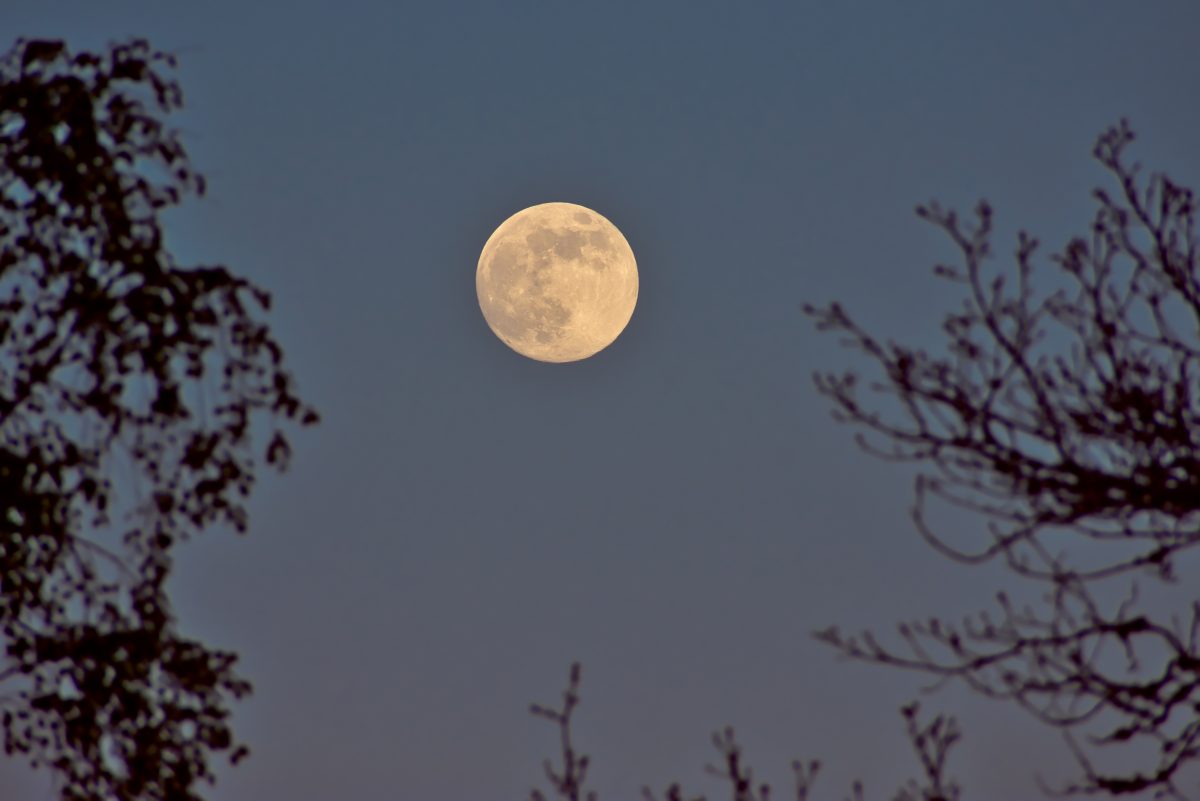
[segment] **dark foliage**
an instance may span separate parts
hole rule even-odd
[[[899,644],[887,645],[871,634],[846,636],[833,627],[818,636],[849,657],[960,679],[985,696],[1012,701],[1065,734],[1080,763],[1080,776],[1066,791],[1117,795],[1147,792],[1184,797],[1175,778],[1200,755],[1200,603],[1176,615],[1158,615],[1138,596],[1136,581],[1171,584],[1181,555],[1200,544],[1200,271],[1195,194],[1160,174],[1145,176],[1125,155],[1134,135],[1124,122],[1101,135],[1093,154],[1115,179],[1116,191],[1096,190],[1098,210],[1087,234],[1071,239],[1047,268],[1035,269],[1038,241],[1021,232],[1012,273],[991,271],[992,210],[982,202],[968,221],[932,204],[917,213],[948,234],[961,262],[935,271],[965,294],[964,306],[944,319],[945,351],[933,354],[880,339],[864,330],[840,305],[805,309],[824,330],[836,332],[877,363],[885,378],[874,387],[889,397],[885,413],[863,400],[855,373],[817,375],[817,388],[834,403],[835,416],[866,431],[862,445],[885,458],[920,464],[913,518],[922,537],[941,553],[962,563],[999,562],[1015,575],[1027,602],[1001,592],[995,609],[959,622],[935,619],[901,625]],[[935,532],[926,511],[933,499],[983,515],[988,524],[979,543]]]
[[[901,709],[908,736],[923,768],[923,781],[912,780],[893,797],[893,801],[960,801],[958,785],[946,777],[946,761],[950,748],[958,741],[959,733],[954,719],[938,716],[924,726],[918,719],[919,706],[914,703]],[[598,801],[597,793],[583,789],[590,758],[576,751],[571,738],[572,715],[579,703],[580,664],[571,665],[568,683],[561,709],[535,704],[531,706],[531,713],[552,722],[558,727],[563,767],[557,771],[549,759],[543,765],[551,787],[550,797],[538,789],[532,790],[531,801],[548,801],[552,797],[564,801]],[[706,766],[706,773],[728,782],[732,801],[770,801],[772,789],[768,783],[755,781],[731,726],[712,735],[712,742],[721,757],[719,764]],[[795,760],[791,765],[794,776],[794,801],[809,801],[812,787],[822,764],[816,760],[806,762]],[[671,783],[661,797],[661,801],[707,801],[703,795],[687,796],[679,783]],[[850,801],[863,801],[863,786],[857,782],[853,785]],[[643,787],[643,801],[659,801],[660,797],[648,787]]]
[[[59,41],[20,41],[0,62],[0,632],[0,705],[6,754],[18,753],[56,772],[64,800],[145,799],[194,800],[214,754],[223,751],[235,762],[246,752],[230,730],[228,704],[250,689],[233,671],[235,656],[181,636],[174,623],[165,589],[176,544],[212,524],[246,528],[245,500],[252,487],[257,449],[277,468],[287,461],[288,442],[277,428],[262,442],[251,440],[251,421],[259,412],[278,423],[313,423],[317,416],[295,396],[279,347],[255,315],[268,307],[268,294],[221,266],[179,267],[166,248],[160,213],[205,186],[163,118],[182,103],[179,86],[169,76],[174,60],[140,40],[117,44],[100,53],[72,53]]]

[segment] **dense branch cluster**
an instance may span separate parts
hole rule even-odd
[[[1197,243],[1195,194],[1160,174],[1145,178],[1125,154],[1134,134],[1124,122],[1101,135],[1093,154],[1116,180],[1117,192],[1096,191],[1098,210],[1087,235],[1072,239],[1053,259],[1054,271],[1035,273],[1036,239],[1020,233],[1014,274],[990,273],[992,210],[982,202],[969,221],[931,204],[917,213],[950,236],[961,264],[936,268],[937,275],[963,288],[964,305],[945,319],[946,351],[935,354],[880,340],[863,328],[839,305],[806,309],[822,329],[837,332],[878,364],[885,378],[874,386],[891,398],[888,413],[863,400],[854,372],[820,374],[816,386],[834,402],[836,416],[867,431],[859,442],[882,457],[920,464],[914,518],[921,535],[940,552],[964,563],[998,562],[1042,592],[1041,601],[1021,604],[1001,592],[996,609],[959,623],[935,619],[901,625],[902,647],[886,646],[870,633],[851,638],[832,628],[818,636],[851,657],[960,678],[985,695],[1016,701],[1040,719],[1063,730],[1080,762],[1082,776],[1066,790],[1086,792],[1183,794],[1175,780],[1182,767],[1200,757],[1200,604],[1163,620],[1138,598],[1136,579],[1173,583],[1180,556],[1200,544],[1200,248]],[[987,537],[975,547],[935,531],[926,511],[933,499],[983,515]],[[1139,758],[1142,766],[1123,771],[1102,756],[1114,747]]]
[[[0,63],[0,638],[0,711],[6,753],[22,753],[57,772],[64,799],[195,799],[198,780],[212,778],[208,760],[214,751],[241,757],[228,723],[228,703],[250,689],[233,671],[235,656],[180,636],[173,622],[164,586],[177,542],[213,524],[244,529],[257,449],[279,468],[286,463],[289,444],[277,428],[264,440],[251,439],[251,420],[260,413],[278,422],[314,423],[316,415],[296,396],[279,347],[256,315],[268,306],[268,294],[221,266],[180,267],[167,251],[159,215],[186,195],[203,193],[204,185],[164,117],[181,105],[180,87],[168,76],[174,60],[140,40],[115,45],[100,53],[72,53],[59,41],[20,41]]]

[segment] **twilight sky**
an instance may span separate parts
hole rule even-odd
[[[924,685],[921,678],[839,661],[809,633],[832,623],[889,632],[901,616],[962,615],[986,604],[1004,576],[943,563],[908,525],[911,473],[861,454],[811,386],[812,371],[862,363],[811,327],[800,305],[838,299],[877,332],[934,344],[942,314],[958,300],[930,275],[933,262],[954,257],[948,241],[913,215],[914,204],[933,199],[964,207],[986,195],[997,211],[999,257],[1008,257],[1017,227],[1029,228],[1052,250],[1091,220],[1090,189],[1106,177],[1089,155],[1096,134],[1125,114],[1140,134],[1134,156],[1192,186],[1200,186],[1199,7],[1195,2],[815,3],[614,2],[50,3],[3,0],[0,21],[5,47],[15,36],[64,37],[77,49],[136,34],[180,55],[187,110],[175,119],[210,192],[172,215],[169,229],[181,263],[223,262],[274,292],[272,320],[304,395],[323,412],[323,425],[297,435],[293,470],[261,481],[247,539],[216,531],[182,552],[173,592],[183,631],[237,651],[256,691],[235,718],[253,756],[209,791],[213,801],[418,799],[429,801],[523,800],[558,744],[552,727],[527,715],[529,701],[557,701],[571,660],[585,665],[576,741],[594,757],[593,786],[612,801],[678,780],[718,801],[722,791],[703,773],[713,729],[733,723],[759,776],[787,788],[791,757],[823,759],[818,798],[841,798],[856,775],[879,800],[916,771],[896,710]],[[522,359],[491,334],[475,301],[475,262],[488,235],[515,210],[553,200],[593,207],[621,228],[637,256],[642,289],[632,322],[615,345],[586,361],[556,366]],[[1014,710],[976,700],[952,686],[927,698],[927,709],[958,713],[966,733],[952,765],[972,801],[1034,797],[1033,768],[1060,777],[1066,750]],[[0,798],[52,799],[48,777],[0,762]]]

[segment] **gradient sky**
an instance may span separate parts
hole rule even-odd
[[[256,691],[235,716],[253,755],[208,793],[214,801],[419,799],[429,801],[524,799],[558,744],[552,727],[527,715],[529,701],[557,701],[571,660],[585,664],[576,741],[594,757],[593,786],[612,801],[675,781],[723,797],[703,772],[714,728],[734,724],[760,777],[786,786],[792,756],[824,759],[817,797],[841,798],[856,775],[879,800],[916,771],[896,710],[923,686],[919,677],[839,661],[809,633],[830,623],[889,631],[902,615],[962,615],[986,604],[1004,576],[947,564],[920,543],[908,522],[911,473],[861,454],[810,384],[813,370],[864,365],[799,313],[802,303],[839,300],[875,330],[912,342],[935,342],[942,313],[958,302],[929,268],[954,256],[947,240],[912,214],[929,198],[964,207],[985,196],[995,205],[1001,258],[1024,226],[1053,248],[1090,222],[1089,190],[1106,178],[1089,153],[1100,130],[1127,114],[1140,135],[1134,156],[1192,186],[1200,185],[1199,5],[1193,2],[816,3],[642,2],[39,3],[3,0],[2,37],[64,37],[77,49],[136,34],[180,55],[187,110],[175,119],[211,191],[171,216],[170,235],[180,262],[223,262],[274,292],[272,320],[304,395],[323,412],[323,425],[298,435],[293,470],[261,481],[247,539],[216,531],[181,553],[173,595],[183,631],[237,651]],[[591,206],[619,226],[637,254],[642,291],[632,322],[614,346],[579,364],[549,365],[520,358],[491,334],[477,307],[473,274],[482,243],[516,210],[550,200]],[[1066,750],[1015,711],[949,688],[926,699],[928,709],[959,713],[966,735],[951,765],[973,801],[1034,797],[1033,767],[1059,777]],[[0,798],[52,799],[48,777],[0,762]]]

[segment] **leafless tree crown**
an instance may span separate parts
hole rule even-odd
[[[1119,795],[1146,791],[1183,797],[1175,777],[1200,754],[1200,605],[1158,616],[1138,597],[1136,580],[1173,583],[1180,555],[1200,544],[1200,293],[1195,194],[1161,174],[1145,175],[1126,155],[1134,134],[1125,121],[1100,136],[1093,153],[1115,181],[1115,190],[1096,190],[1097,211],[1087,234],[1073,238],[1040,269],[1037,239],[1020,233],[1012,271],[991,269],[993,210],[983,202],[967,220],[934,204],[918,208],[918,215],[945,232],[959,254],[959,264],[937,266],[935,274],[961,288],[964,305],[944,318],[945,350],[935,354],[878,339],[837,304],[805,308],[822,329],[838,333],[878,365],[884,377],[872,387],[890,397],[887,413],[864,398],[855,372],[817,374],[816,385],[834,404],[835,416],[859,428],[859,442],[878,456],[920,465],[913,516],[919,533],[938,551],[965,564],[1000,561],[1027,586],[1043,586],[1042,602],[1020,603],[1000,592],[995,609],[959,622],[937,619],[902,624],[899,646],[886,645],[869,633],[850,637],[831,627],[817,636],[850,657],[961,679],[983,695],[1015,701],[1039,719],[1063,731],[1080,764],[1080,776],[1065,791]],[[935,531],[926,509],[935,499],[978,514],[987,521],[982,541]],[[1114,748],[1142,761],[1129,771],[1109,768]]]

